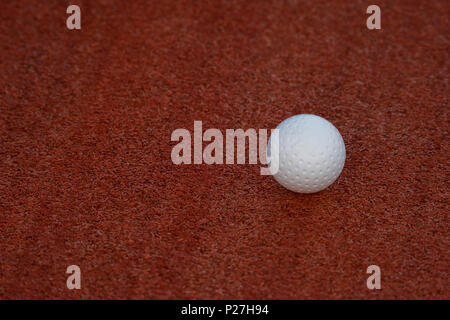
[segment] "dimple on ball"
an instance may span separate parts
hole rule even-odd
[[[270,170],[276,181],[286,188],[292,191],[302,193],[313,193],[321,191],[331,185],[338,177],[343,169],[346,157],[346,151],[343,139],[336,127],[324,118],[310,114],[300,114],[291,117],[283,121],[277,126],[278,132],[278,139],[274,138],[274,132],[269,140],[267,150],[270,161]],[[276,148],[279,152],[273,152]]]

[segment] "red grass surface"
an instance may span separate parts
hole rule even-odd
[[[184,298],[191,299],[251,298],[256,299],[361,299],[449,299],[449,218],[448,191],[449,169],[448,120],[449,1],[376,1],[382,11],[382,30],[370,31],[365,27],[366,9],[374,1],[70,1],[82,8],[82,30],[69,32],[65,25],[67,1],[1,1],[0,13],[0,299]],[[273,128],[284,119],[297,113],[313,113],[327,118],[340,130],[347,147],[347,163],[338,181],[325,191],[311,195],[295,194],[284,189],[271,177],[259,175],[258,165],[174,165],[171,160],[171,132],[178,128],[193,129],[193,120],[202,120],[204,128]],[[69,291],[66,287],[66,268],[73,263],[82,269],[82,290]],[[366,289],[366,268],[373,263],[382,269],[382,291]]]

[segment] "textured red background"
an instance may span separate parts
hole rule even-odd
[[[449,1],[375,1],[382,9],[382,30],[370,31],[365,26],[367,6],[374,1],[143,1],[98,1],[1,1],[0,17],[0,298],[63,298],[195,298],[380,299],[449,298],[449,251],[448,188],[449,170],[448,119]],[[174,165],[171,161],[171,132],[177,128],[193,129],[193,120],[202,120],[204,128],[274,128],[281,120],[298,113],[317,113],[334,123],[345,139],[348,157],[343,173],[335,184],[319,194],[303,195],[286,191],[270,177],[259,175],[258,165]],[[65,25],[67,4],[79,4],[82,11],[82,31],[69,31]],[[67,265],[78,264],[82,270],[82,290],[69,291],[65,286]],[[382,269],[382,291],[369,291],[366,287],[366,268],[373,263]]]

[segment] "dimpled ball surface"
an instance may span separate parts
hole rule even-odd
[[[323,118],[312,114],[299,114],[291,117],[285,120],[278,125],[279,135],[278,143],[279,151],[277,155],[276,151],[271,159],[270,169],[275,179],[283,186],[292,191],[302,193],[312,193],[321,191],[331,185],[338,177],[343,169],[346,157],[345,145],[342,137],[337,129],[330,122]],[[268,155],[270,156],[271,144],[277,142],[272,133],[271,137],[268,144]],[[278,166],[278,171],[273,170]]]

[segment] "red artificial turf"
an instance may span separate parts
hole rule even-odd
[[[0,298],[7,299],[224,299],[449,299],[449,221],[448,217],[449,143],[448,69],[449,63],[449,1],[376,1],[381,8],[382,30],[366,29],[366,9],[373,1],[152,1],[22,0],[0,2]],[[347,146],[347,161],[339,180],[323,192],[311,195],[296,194],[283,189],[272,177],[259,175],[259,165],[174,165],[171,160],[171,132],[179,127],[193,130],[193,120],[203,120],[203,128],[273,128],[284,119],[297,113],[313,113],[327,118],[339,129]],[[67,5],[78,4],[82,12],[82,30],[70,31],[65,25]],[[66,289],[66,267],[73,264],[81,266],[82,290]],[[367,290],[367,266],[377,264],[382,272],[382,290]]]

